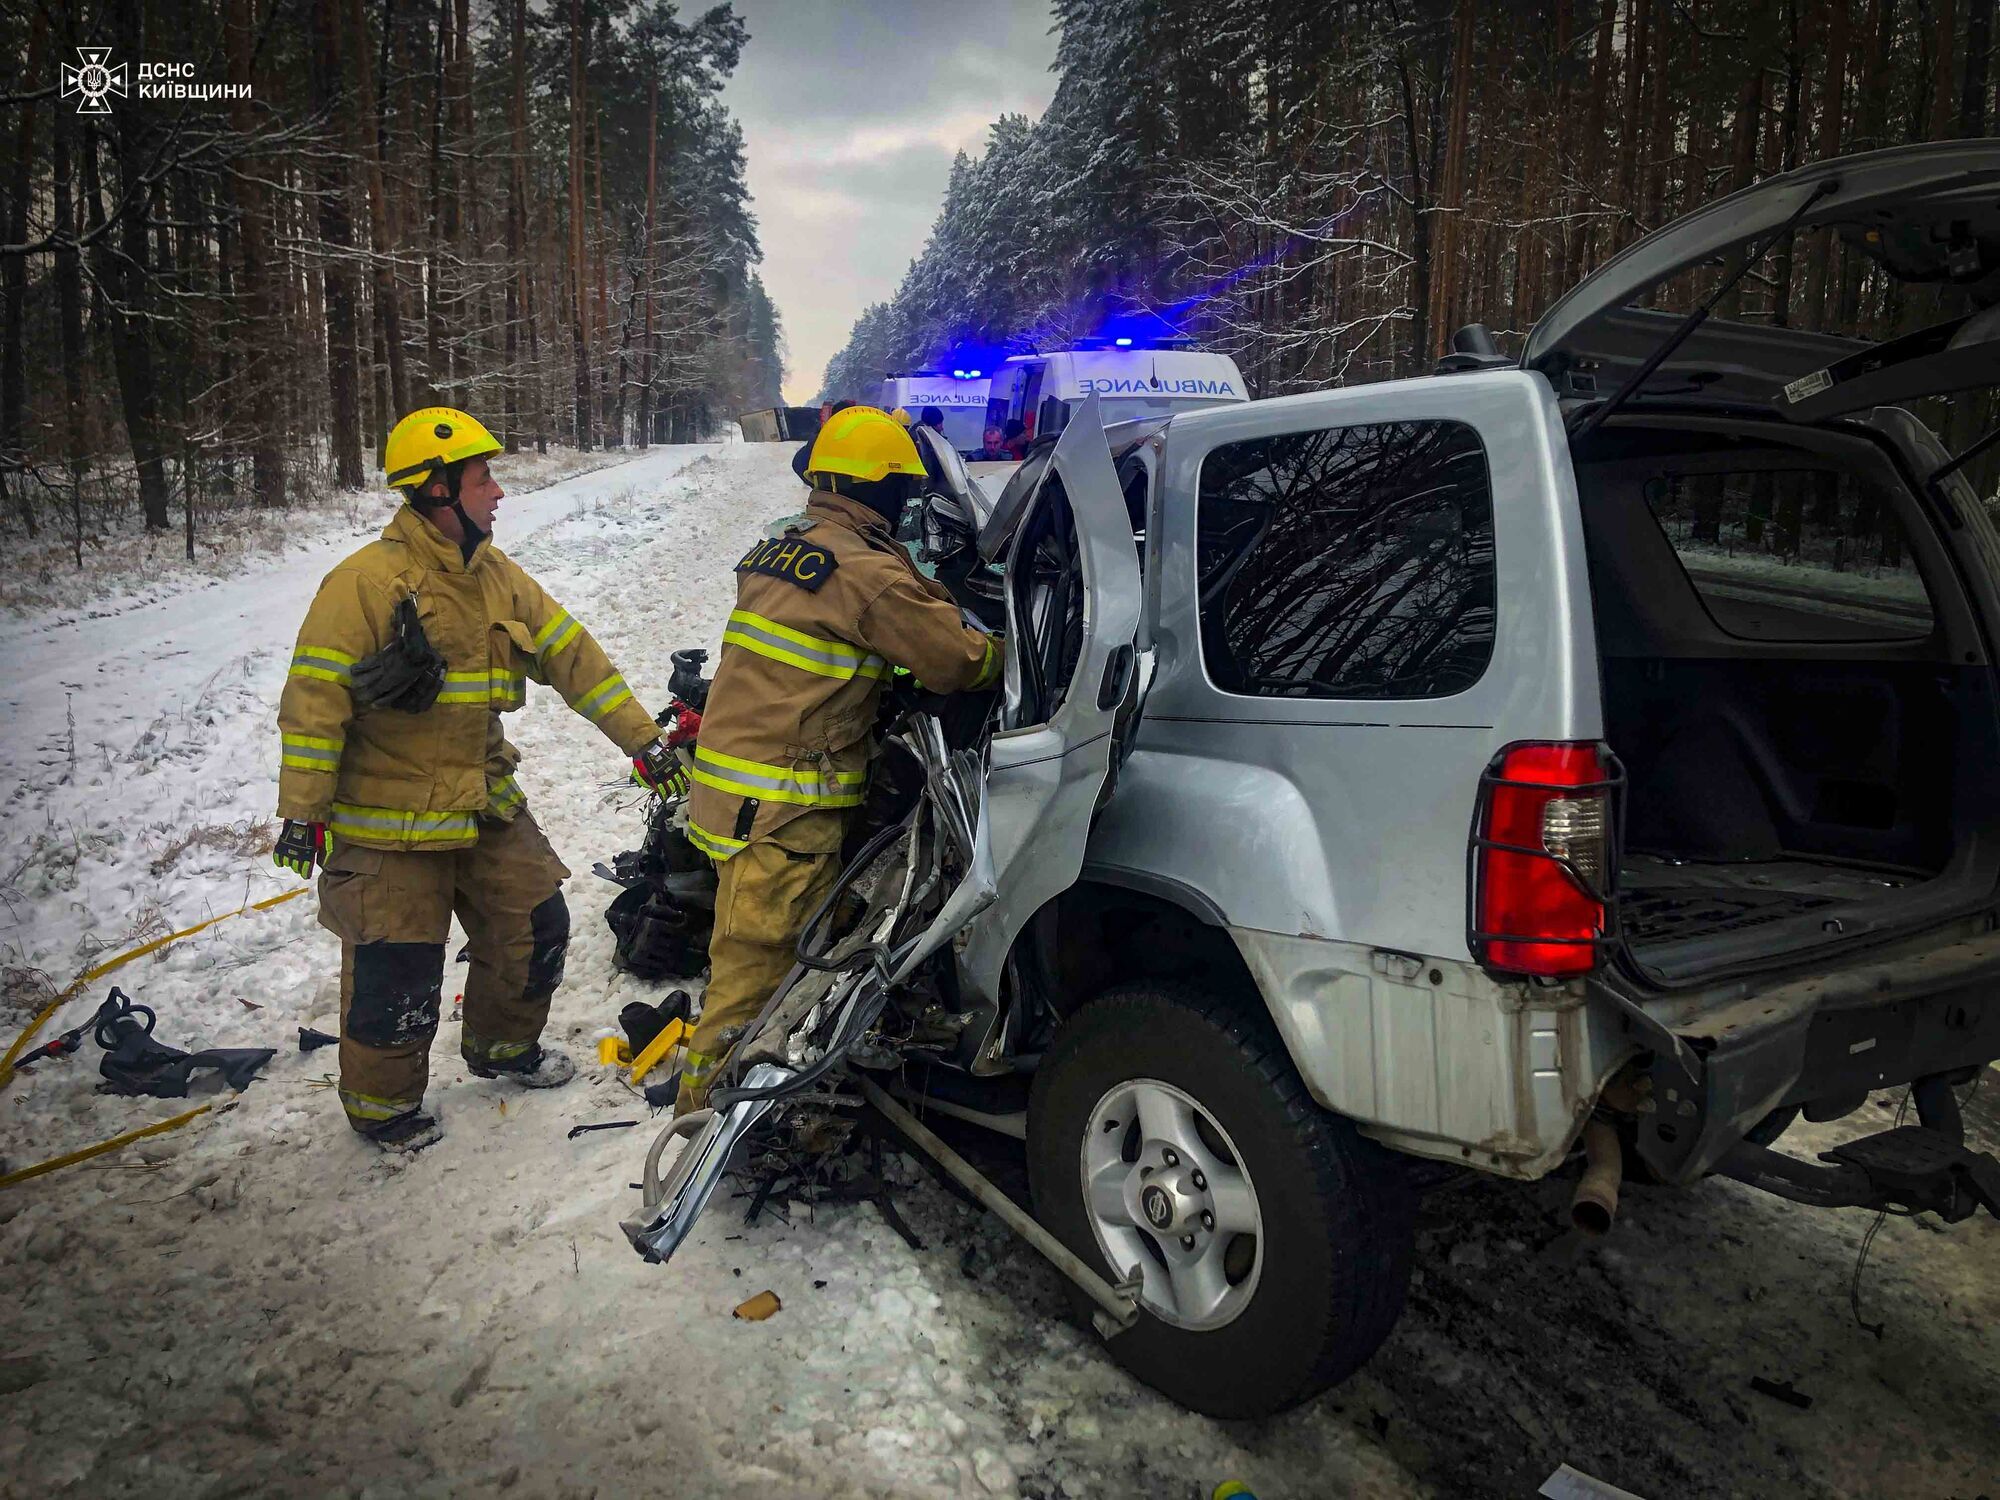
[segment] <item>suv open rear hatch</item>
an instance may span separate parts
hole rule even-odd
[[[1647,379],[1634,398],[1766,403],[1793,420],[1813,421],[1870,406],[2000,384],[2000,247],[2000,141],[1982,140],[1905,146],[1816,164],[1758,182],[1641,238],[1562,296],[1530,331],[1521,364],[1544,373],[1564,398],[1594,400],[1607,396],[1637,372],[1684,321],[1672,312],[1643,306],[1674,279],[1707,264],[1737,270],[1745,253],[1784,233],[1831,232],[1899,281],[1960,285],[1978,311],[1915,334],[1881,343],[1714,320],[1689,337]]]
[[[2000,140],[1914,145],[1821,163],[1756,183],[1643,237],[1560,298],[1528,335],[1521,362],[1548,377],[1574,416],[1573,443],[1602,421],[1614,404],[1658,413],[1670,425],[1691,414],[1778,417],[1790,425],[1882,430],[1896,403],[2000,384]],[[1705,317],[1719,292],[1788,236],[1830,233],[1898,280],[1958,286],[1976,310],[1883,342]],[[1803,895],[1749,886],[1720,894],[1711,875],[1675,883],[1671,867],[1618,901],[1625,937],[1655,946],[1686,932],[1756,949],[1760,935],[1810,922],[1831,878],[1815,871]],[[1973,572],[1991,572],[1993,560],[1961,510],[1971,494],[1952,471],[1994,441],[1984,437],[1953,459],[1924,431],[1921,444],[1895,433],[1909,483],[1929,489],[1935,516],[1948,525]],[[1789,966],[1775,951],[1725,964],[1730,971]],[[1951,662],[1977,665],[1973,638],[1956,639]],[[1706,269],[1705,299],[1690,315],[1692,273]],[[1704,959],[1679,984],[1714,976],[1713,959]],[[1880,872],[1858,868],[1850,877],[1865,882]],[[1845,919],[1828,931],[1863,933]],[[1722,655],[1741,655],[1740,641]]]

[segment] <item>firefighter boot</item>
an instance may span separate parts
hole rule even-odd
[[[532,1044],[527,1051],[504,1060],[490,1061],[474,1061],[469,1054],[465,1058],[468,1070],[478,1078],[506,1078],[526,1088],[544,1089],[558,1087],[575,1077],[576,1067],[570,1055],[558,1049],[545,1048],[538,1044]]]
[[[363,1137],[386,1152],[414,1154],[440,1141],[443,1135],[442,1126],[435,1117],[421,1110],[415,1110],[360,1129]]]

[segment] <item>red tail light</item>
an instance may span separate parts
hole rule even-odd
[[[1480,808],[1473,841],[1473,953],[1491,968],[1535,976],[1557,977],[1586,973],[1597,967],[1610,925],[1616,766],[1596,744],[1520,744],[1505,749],[1483,778]]]

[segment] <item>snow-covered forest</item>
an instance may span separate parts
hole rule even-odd
[[[1057,92],[1043,119],[1000,118],[982,156],[957,161],[931,237],[890,302],[868,307],[826,372],[825,395],[866,392],[884,369],[918,367],[957,347],[1049,348],[1096,327],[1108,307],[1148,306],[1240,364],[1255,395],[1428,371],[1456,326],[1484,321],[1508,349],[1573,281],[1646,231],[1759,178],[1811,160],[1910,142],[1990,133],[1994,0],[1056,0]],[[1722,316],[1882,336],[1967,311],[1957,292],[1897,290],[1842,244],[1780,245],[1724,303]],[[1978,431],[1970,400],[1953,419]]]
[[[371,480],[381,439],[400,414],[431,401],[471,408],[515,449],[559,442],[583,449],[695,440],[742,406],[776,401],[783,337],[759,278],[740,131],[719,98],[747,37],[728,5],[683,16],[669,0],[275,0],[271,1],[16,0],[0,10],[0,535],[73,534],[80,563],[86,532],[123,522],[188,532],[220,508],[267,508]],[[98,48],[115,84],[93,113],[76,77]],[[165,60],[182,97],[147,96],[148,72]]]

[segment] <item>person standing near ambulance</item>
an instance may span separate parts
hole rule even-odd
[[[855,406],[830,416],[812,445],[805,476],[813,488],[803,519],[754,547],[736,564],[737,592],[697,742],[688,809],[688,836],[720,867],[708,986],[682,1076],[676,1113],[702,1107],[719,1065],[790,969],[796,936],[837,879],[842,835],[865,794],[880,698],[893,668],[904,668],[935,693],[985,688],[999,679],[1001,655],[998,639],[967,623],[946,589],[923,576],[889,529],[926,474],[909,431],[880,409]]]
[[[342,939],[339,1097],[351,1127],[380,1147],[419,1150],[441,1137],[436,1117],[423,1109],[430,1044],[438,1026],[446,943],[455,912],[470,942],[459,1051],[472,1073],[544,1089],[569,1081],[576,1069],[567,1054],[539,1044],[569,942],[569,915],[560,887],[569,874],[527,808],[499,715],[524,705],[529,678],[549,685],[633,759],[634,777],[657,792],[676,767],[657,726],[589,633],[490,541],[502,490],[487,463],[502,447],[478,421],[456,409],[431,406],[404,417],[386,440],[386,480],[406,501],[379,538],[337,565],[324,579],[301,627],[278,712],[281,742],[276,863],[308,878],[319,864],[320,922]]]

